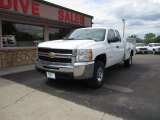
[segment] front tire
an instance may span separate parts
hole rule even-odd
[[[132,62],[132,56],[130,54],[130,58],[129,58],[126,60],[124,60],[124,66],[129,68],[130,66],[131,68]]]
[[[96,89],[102,87],[103,85],[104,80],[105,76],[105,67],[104,63],[100,61],[96,61],[94,66],[94,70],[93,77],[92,78],[88,80],[88,83],[89,87]]]
[[[155,55],[156,54],[156,50],[153,50],[153,54]]]

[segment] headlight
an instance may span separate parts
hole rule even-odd
[[[76,62],[87,62],[92,61],[92,50],[90,49],[79,49],[81,50],[77,50],[77,53]]]

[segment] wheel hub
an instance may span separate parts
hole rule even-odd
[[[100,82],[103,80],[104,72],[102,67],[100,67],[97,71],[97,80]]]

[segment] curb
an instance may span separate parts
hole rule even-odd
[[[35,69],[35,68],[34,64],[30,64],[32,65],[27,65],[19,66],[8,68],[4,68],[0,69],[0,76],[11,74],[22,72],[33,70]]]

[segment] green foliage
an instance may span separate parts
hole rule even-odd
[[[146,39],[144,39],[145,43],[149,44],[147,43],[160,43],[160,35],[156,37],[157,36],[153,33],[147,33],[144,38]]]
[[[141,39],[139,39],[141,38],[136,38],[136,43],[143,43],[145,41]]]
[[[159,43],[160,43],[160,34],[158,37],[157,35],[156,42]]]
[[[153,33],[147,33],[144,38],[149,39],[155,38],[157,36]]]
[[[129,38],[137,38],[137,37],[134,33],[134,35],[129,36]]]
[[[135,38],[136,39],[136,43],[141,43],[145,42],[141,39],[137,37],[138,36],[134,34],[128,37],[131,38]]]
[[[128,37],[131,38],[136,38],[136,42],[139,43],[147,43],[145,44],[152,43],[160,43],[160,36],[159,34],[156,38],[156,35],[153,33],[147,33],[146,35],[145,33],[144,39],[141,39],[136,36],[138,35],[132,35]]]

